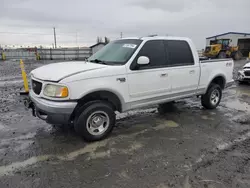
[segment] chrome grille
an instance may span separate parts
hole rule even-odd
[[[250,71],[244,71],[245,76],[250,76]]]

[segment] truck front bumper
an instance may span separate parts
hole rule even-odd
[[[70,123],[70,117],[74,110],[77,104],[77,102],[72,102],[56,101],[52,101],[38,97],[31,91],[29,94],[30,99],[33,103],[33,105],[31,105],[35,110],[35,112],[36,116],[50,124],[55,124],[53,125],[62,124],[66,124]]]
[[[239,81],[246,82],[250,82],[250,76],[246,76],[244,72],[245,71],[239,71],[238,73],[237,80]]]

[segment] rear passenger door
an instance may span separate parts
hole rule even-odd
[[[199,64],[195,63],[193,55],[190,47],[187,41],[181,40],[167,40],[165,41],[164,41],[166,49],[168,59],[170,63],[171,67],[171,78],[172,90],[172,94],[176,94],[175,96],[179,95],[183,95],[192,94],[196,92],[199,80],[200,71]]]
[[[171,86],[169,69],[169,65],[167,61],[166,56],[165,46],[163,40],[150,40],[145,43],[137,54],[129,68],[128,73],[129,93],[131,102],[138,101],[142,100],[141,103],[147,103],[146,99],[150,99],[150,101],[156,100],[160,100],[159,96],[164,98],[164,95],[170,94],[171,90]],[[147,56],[149,59],[149,64],[145,65],[137,65],[137,61],[140,56]]]

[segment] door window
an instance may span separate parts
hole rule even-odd
[[[166,40],[168,41],[163,41],[165,42],[166,50],[170,64],[172,65],[170,66],[181,66],[194,65],[194,60],[192,52],[189,45],[186,41],[174,40]]]
[[[132,70],[145,69],[151,69],[155,68],[166,67],[168,64],[166,58],[166,56],[164,44],[162,40],[150,40],[152,41],[147,41],[143,46],[140,51],[137,55],[132,64],[131,67]],[[148,57],[150,61],[148,65],[139,65],[138,66],[137,61],[140,56],[144,56]]]

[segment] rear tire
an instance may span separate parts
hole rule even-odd
[[[233,58],[234,60],[238,60],[242,59],[243,56],[241,52],[239,51],[238,51],[234,53]]]
[[[219,59],[223,59],[226,58],[226,53],[222,51],[222,52],[219,53],[218,57]]]
[[[89,141],[97,141],[103,139],[109,135],[109,134],[112,130],[115,124],[116,118],[115,114],[110,104],[104,101],[98,101],[89,105],[85,108],[82,108],[82,111],[78,112],[74,126],[75,130],[79,135],[83,137],[84,140]]]
[[[217,84],[212,83],[209,87],[206,93],[207,94],[204,94],[201,98],[201,103],[204,108],[209,109],[215,109],[219,104],[221,100],[222,95],[222,91],[221,87]]]

